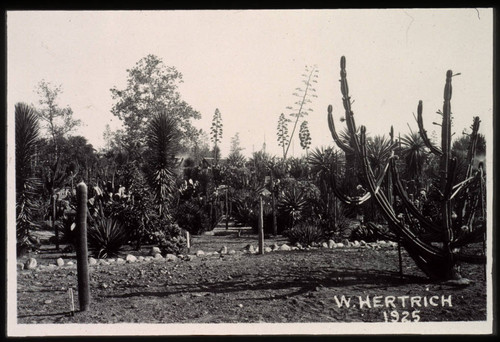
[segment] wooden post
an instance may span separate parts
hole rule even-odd
[[[68,290],[70,303],[70,315],[73,316],[74,316],[75,309],[74,302],[73,292],[71,286]]]
[[[226,230],[228,230],[229,214],[228,197],[228,187],[226,187],[225,192],[225,201],[226,217],[225,224]]]
[[[399,267],[399,271],[400,279],[403,279],[403,268],[402,263],[401,244],[401,237],[399,233],[397,235],[398,240],[397,245],[398,243],[398,249]],[[398,141],[399,147],[401,150],[401,141],[400,132],[398,135]],[[391,146],[393,141],[392,140],[392,134],[391,137]],[[392,185],[392,176],[391,178],[391,187]],[[388,174],[391,175],[390,170]],[[391,128],[391,133],[392,131],[392,126]],[[392,195],[391,198],[392,200]]]
[[[186,230],[186,235],[187,247],[188,253],[190,252],[191,244],[190,238],[190,234],[189,231]]]
[[[55,233],[56,245],[56,250],[59,250],[60,246],[59,245],[59,231],[58,227],[56,223],[56,217],[57,213],[56,208],[56,204],[58,196],[53,191],[52,200],[52,219],[53,217],[52,224]]]
[[[272,213],[273,235],[276,236],[277,236],[277,222],[276,207],[275,190],[275,186],[273,177],[273,173],[272,170],[270,175],[271,179],[271,199]]]
[[[259,214],[258,227],[259,247],[259,254],[264,254],[264,240],[263,221],[263,203],[262,194],[260,194],[259,199]]]
[[[87,187],[85,183],[82,182],[77,185],[77,203],[76,226],[78,237],[78,244],[76,253],[77,261],[78,294],[80,307],[80,311],[86,311],[89,309],[90,297],[88,264],[87,230]]]
[[[399,271],[400,279],[403,279],[403,274],[402,259],[401,248],[401,244],[400,240],[402,239],[398,239],[398,249],[399,267]]]

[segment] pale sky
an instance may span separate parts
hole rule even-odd
[[[407,122],[416,130],[414,116],[419,99],[424,101],[424,116],[428,132],[438,129],[431,121],[440,121],[435,111],[442,108],[445,75],[448,68],[461,75],[453,78],[452,110],[458,134],[471,125],[473,116],[478,115],[482,121],[481,132],[489,137],[492,125],[492,84],[493,22],[491,9],[396,9],[390,10],[164,11],[21,11],[7,12],[8,114],[12,118],[15,102],[37,103],[38,97],[34,90],[40,80],[62,85],[63,93],[58,101],[61,106],[69,105],[84,124],[75,134],[83,135],[97,148],[104,146],[102,136],[107,122],[114,128],[120,127],[119,119],[109,113],[113,103],[109,89],[113,87],[124,88],[128,69],[148,54],[158,55],[167,66],[174,66],[183,74],[184,82],[179,88],[182,98],[202,114],[202,119],[193,123],[208,132],[215,108],[220,109],[224,127],[222,153],[227,154],[232,136],[239,132],[244,153],[248,155],[254,150],[260,150],[265,138],[267,151],[278,156],[282,154],[276,139],[276,127],[280,113],[289,114],[287,108],[297,99],[291,95],[300,85],[305,65],[318,65],[317,96],[311,106],[315,111],[307,116],[312,139],[312,147],[333,145],[326,121],[326,107],[332,103],[337,127],[346,127],[338,120],[343,113],[339,83],[339,60],[342,55],[346,55],[348,79],[357,123],[366,125],[369,132],[376,134],[387,134],[391,125],[402,134],[409,133]],[[295,157],[302,153],[297,134],[293,147]]]

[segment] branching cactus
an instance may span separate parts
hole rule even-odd
[[[386,167],[376,176],[369,163],[366,142],[366,128],[362,125],[357,133],[347,79],[346,60],[342,56],[340,76],[342,99],[345,112],[345,118],[351,141],[348,146],[338,138],[333,121],[332,107],[328,106],[328,122],[332,137],[339,147],[347,153],[354,153],[360,162],[363,186],[367,188],[372,199],[377,203],[388,223],[389,228],[400,238],[402,245],[422,271],[432,279],[443,280],[461,279],[459,262],[482,263],[486,262],[484,254],[468,254],[460,248],[484,237],[486,225],[484,218],[475,218],[478,209],[484,202],[482,191],[484,184],[483,168],[479,167],[477,171],[472,171],[479,126],[479,118],[475,117],[467,157],[468,164],[465,178],[457,182],[456,177],[457,162],[451,155],[451,121],[452,71],[446,72],[441,130],[441,148],[435,146],[428,138],[423,126],[422,110],[423,105],[421,100],[418,105],[418,123],[421,136],[429,150],[440,158],[436,205],[439,207],[438,217],[431,217],[424,215],[407,193],[399,175],[394,151]],[[392,188],[401,200],[401,209],[397,213],[392,197]],[[350,199],[335,189],[335,194],[342,200]],[[393,131],[391,126],[391,140],[393,137]],[[455,213],[458,209],[459,215]]]

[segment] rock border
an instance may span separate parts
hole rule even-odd
[[[136,256],[131,254],[127,254],[124,259],[120,257],[116,258],[96,259],[89,256],[89,266],[101,265],[124,264],[156,261],[169,262],[190,261],[196,258],[213,257],[213,256],[221,258],[225,255],[248,254],[259,254],[259,248],[249,244],[239,251],[233,249],[229,250],[227,246],[223,246],[219,251],[207,252],[200,250],[190,254],[182,255],[167,254],[163,257],[158,247],[152,247],[148,256]],[[336,242],[332,239],[322,243],[314,243],[305,247],[298,243],[291,246],[285,243],[280,246],[276,243],[270,246],[266,246],[264,250],[267,253],[286,251],[313,250],[318,249],[357,248],[373,249],[378,250],[384,248],[397,248],[398,244],[392,241],[385,241],[381,240],[368,243],[362,240],[358,241],[350,241],[345,239],[340,242]],[[76,261],[70,260],[66,262],[61,258],[56,259],[55,264],[43,265],[37,265],[36,259],[32,257],[23,262],[17,262],[17,271],[30,270],[45,270],[52,271],[58,269],[76,269]]]

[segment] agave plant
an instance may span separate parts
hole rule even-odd
[[[89,226],[87,235],[89,248],[97,258],[105,258],[117,256],[128,240],[128,235],[126,230],[122,224],[116,219],[99,216],[93,220],[93,224]]]
[[[282,213],[286,214],[291,220],[290,227],[294,227],[295,223],[299,221],[303,218],[303,214],[306,209],[308,203],[304,192],[299,190],[294,187],[283,192],[282,197],[278,205],[278,210]]]
[[[321,227],[310,223],[303,222],[288,230],[284,234],[288,239],[291,244],[299,243],[305,246],[310,245],[324,241],[326,239],[326,235]]]
[[[39,143],[39,128],[38,119],[33,109],[24,103],[19,103],[15,105],[15,147],[16,169],[16,222],[17,244],[19,251],[33,246],[30,234],[31,229],[36,226],[34,220],[34,212],[37,208],[36,199],[36,190],[42,185],[38,178],[33,177],[32,162]]]

